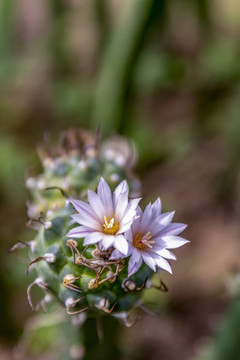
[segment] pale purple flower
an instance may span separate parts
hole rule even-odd
[[[178,236],[186,227],[187,225],[180,223],[171,223],[174,213],[175,212],[161,213],[161,202],[159,198],[152,204],[150,202],[145,209],[143,213],[139,206],[137,212],[138,218],[134,220],[130,230],[126,231],[125,236],[129,243],[129,248],[127,256],[130,256],[128,267],[128,276],[132,275],[138,271],[144,261],[154,272],[158,267],[172,273],[172,270],[170,265],[166,259],[171,259],[176,260],[175,255],[168,249],[178,248],[189,241]],[[111,259],[116,259],[121,257],[121,254],[115,249],[111,255]]]
[[[123,234],[129,230],[136,214],[136,211],[140,198],[133,199],[129,201],[128,196],[129,189],[126,181],[122,181],[116,188],[112,196],[110,188],[104,179],[101,178],[98,185],[97,193],[96,193],[88,189],[88,203],[80,200],[69,199],[78,213],[73,215],[72,218],[81,225],[72,229],[68,232],[67,236],[73,238],[84,238],[84,245],[89,245],[99,243],[100,248],[102,248],[106,250],[112,247],[118,250],[121,254],[126,256],[128,252],[128,242]]]

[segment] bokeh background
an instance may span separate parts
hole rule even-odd
[[[25,324],[32,315],[26,296],[26,288],[30,281],[25,275],[26,261],[20,262],[14,253],[7,255],[7,251],[18,240],[31,240],[25,226],[27,219],[25,203],[28,195],[24,185],[27,174],[41,171],[35,148],[48,135],[54,143],[60,131],[73,127],[85,127],[95,132],[100,125],[103,138],[115,134],[121,134],[134,140],[139,153],[139,161],[136,170],[143,182],[143,191],[148,202],[160,195],[165,210],[176,210],[175,221],[189,223],[184,236],[190,240],[190,244],[176,251],[178,261],[173,264],[173,276],[163,272],[160,276],[170,291],[163,294],[153,289],[152,300],[160,316],[147,315],[132,328],[122,330],[120,341],[128,360],[156,360],[240,359],[239,254],[239,216],[240,190],[239,185],[240,143],[240,3],[236,0],[165,0],[0,0],[0,196],[1,200],[0,255],[0,307],[1,311],[0,332],[0,360],[17,358],[16,347],[23,334]],[[41,358],[41,348],[33,356]]]

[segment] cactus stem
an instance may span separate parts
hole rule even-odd
[[[47,288],[47,286],[43,281],[41,278],[36,278],[33,283],[30,284],[27,289],[27,295],[28,301],[33,311],[36,309],[33,304],[31,296],[31,290],[34,285],[37,285],[38,287],[43,289],[49,292],[51,292],[51,290]]]
[[[96,321],[96,327],[97,333],[99,344],[103,344],[104,342],[104,335],[103,331],[102,320],[101,318],[97,318]]]

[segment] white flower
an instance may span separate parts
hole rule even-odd
[[[171,267],[166,259],[171,259],[176,260],[175,256],[169,249],[177,248],[188,242],[188,241],[178,236],[176,236],[185,229],[187,225],[179,223],[171,223],[174,213],[174,212],[165,213],[161,214],[161,202],[159,198],[153,204],[149,203],[143,213],[139,206],[136,213],[140,216],[133,222],[130,230],[126,231],[125,236],[129,243],[129,248],[127,256],[130,256],[128,267],[128,276],[130,276],[137,272],[141,266],[143,261],[154,271],[156,271],[156,267],[158,267],[172,273]],[[116,249],[111,255],[111,259],[116,259],[120,257],[120,255]]]
[[[126,256],[128,252],[128,243],[124,235],[125,232],[130,229],[136,213],[136,209],[140,200],[140,198],[133,199],[129,201],[128,196],[129,189],[126,181],[121,182],[117,187],[112,195],[110,188],[103,178],[101,178],[98,185],[97,193],[96,193],[88,189],[88,200],[89,204],[83,201],[71,199],[71,202],[78,213],[73,215],[72,218],[81,225],[72,229],[68,232],[67,236],[73,238],[84,238],[84,245],[87,245],[99,243],[99,246],[106,250],[113,246],[116,249],[121,253],[121,256],[125,255]]]

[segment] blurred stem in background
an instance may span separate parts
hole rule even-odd
[[[197,12],[196,12],[199,18],[199,22],[203,31],[208,31],[210,26],[211,26],[211,22],[209,12],[209,4],[208,0],[196,0],[196,4]]]
[[[202,355],[198,360],[239,360],[240,356],[240,351],[239,347],[240,341],[240,329],[239,325],[240,321],[240,299],[239,294],[235,299],[233,303],[231,304],[226,317],[219,330],[214,343],[209,350],[209,348],[206,349],[207,353]]]
[[[118,320],[112,317],[108,316],[103,318],[93,318],[87,319],[83,326],[81,330],[84,335],[83,341],[85,349],[85,354],[83,360],[112,360],[114,357],[114,360],[118,360],[122,357],[118,347],[119,331],[120,325]]]
[[[72,66],[68,52],[65,45],[66,37],[66,20],[67,2],[60,0],[51,0],[51,9],[53,21],[52,22],[52,33],[50,37],[50,41],[49,45],[50,49],[50,53],[52,54],[52,68],[56,77],[58,78],[67,75],[71,72]]]
[[[15,4],[15,0],[1,0],[0,5],[0,86],[2,81],[5,79],[9,71],[9,66],[11,65],[11,61],[13,56],[14,40],[13,42],[14,32],[14,26]]]
[[[126,3],[119,17],[118,23],[113,31],[102,61],[102,67],[100,70],[100,74],[97,85],[93,113],[92,124],[92,128],[96,129],[99,124],[101,124],[105,135],[111,134],[113,129],[117,132],[124,133],[126,129],[128,120],[127,113],[127,104],[129,95],[129,91],[134,67],[137,58],[140,52],[146,30],[155,2],[162,5],[164,1],[160,0],[133,0]]]
[[[109,21],[107,9],[108,11],[106,0],[94,0],[94,8],[96,23],[98,31],[98,42],[97,57],[97,61],[100,60],[101,55],[104,50],[105,45],[110,33],[110,26]]]

